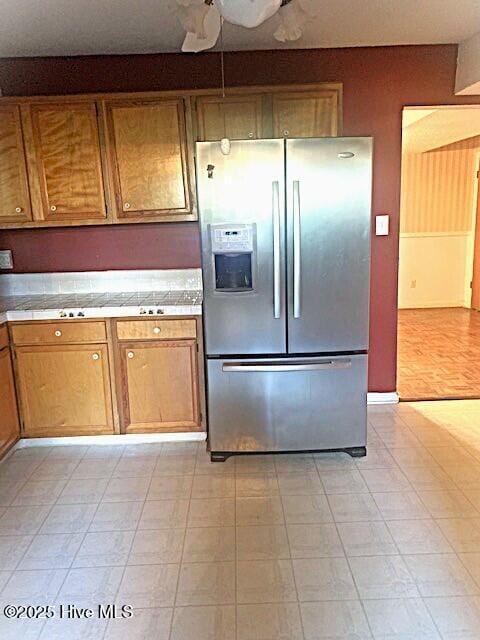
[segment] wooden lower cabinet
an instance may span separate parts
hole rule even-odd
[[[197,343],[195,339],[183,339],[179,340],[163,340],[144,342],[119,342],[120,374],[120,392],[122,400],[122,430],[127,433],[138,432],[156,432],[189,431],[202,430],[199,395]]]
[[[12,365],[9,347],[6,347],[0,350],[0,458],[19,437],[19,425]]]
[[[110,434],[114,432],[108,353],[107,344],[45,345],[22,346],[16,347],[16,370],[22,413],[24,435],[32,437],[97,434]]]
[[[46,437],[128,433],[178,432],[203,431],[204,401],[202,355],[202,331],[200,318],[186,316],[165,318],[126,318],[110,320],[75,320],[20,322],[10,324],[20,420],[17,421],[15,393],[6,325],[0,328],[0,419],[8,414],[8,418],[0,423],[0,455],[5,442],[18,438],[19,430],[22,437]]]

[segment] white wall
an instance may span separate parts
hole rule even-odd
[[[457,62],[455,93],[458,95],[476,95],[480,94],[480,31],[469,39],[461,43],[459,47]]]
[[[473,239],[473,233],[459,233],[415,234],[401,234],[400,239],[399,272],[399,308],[449,307],[470,306],[471,255]]]

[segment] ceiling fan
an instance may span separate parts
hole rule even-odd
[[[187,33],[182,46],[182,52],[197,52],[214,47],[220,35],[223,21],[249,28],[255,28],[275,14],[279,17],[279,24],[273,35],[275,39],[281,42],[298,40],[302,36],[304,26],[308,20],[316,15],[317,9],[315,0],[177,0],[177,16]]]

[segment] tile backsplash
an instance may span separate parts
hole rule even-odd
[[[201,290],[202,286],[202,279],[201,268],[188,269],[140,270],[84,272],[52,273],[18,274],[6,274],[0,275],[0,296],[81,293],[94,293],[113,292]]]

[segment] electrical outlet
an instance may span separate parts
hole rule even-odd
[[[412,280],[410,286],[410,288],[414,289],[415,287],[416,289],[416,280]]]
[[[12,253],[10,250],[2,250],[4,251],[0,251],[0,269],[11,269],[13,268],[13,264]]]

